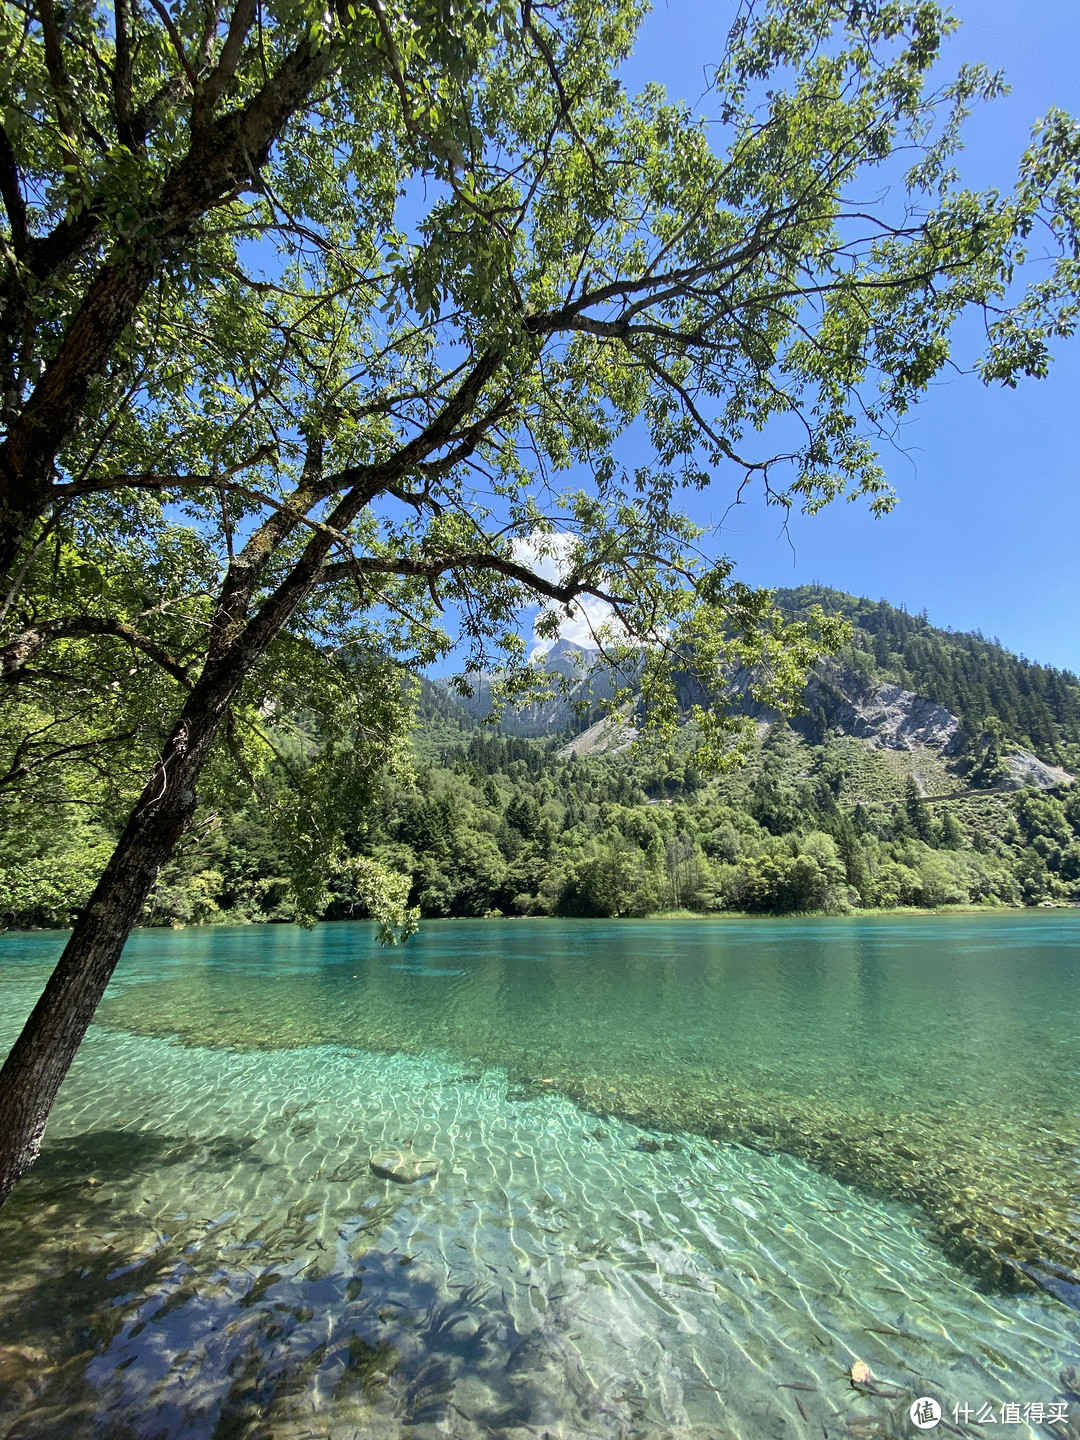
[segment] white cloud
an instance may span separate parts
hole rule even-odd
[[[513,543],[514,560],[552,583],[560,583],[566,579],[566,562],[574,543],[574,537],[566,532],[552,534],[536,533],[528,537],[516,539]],[[558,607],[561,617],[557,638],[592,649],[596,646],[595,632],[611,622],[614,613],[607,603],[591,596],[585,596],[571,605],[569,616],[565,612],[565,607]],[[552,639],[537,637],[534,630],[531,658],[545,655],[555,643]]]

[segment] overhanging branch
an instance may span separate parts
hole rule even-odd
[[[494,571],[544,597],[566,605],[572,604],[583,596],[589,596],[616,607],[628,604],[626,598],[606,592],[596,585],[574,577],[561,584],[550,581],[524,566],[501,556],[479,552],[463,552],[455,555],[430,559],[362,557],[323,566],[318,581],[323,584],[370,575],[385,575],[424,579],[430,582],[447,573],[470,570]]]
[[[100,636],[116,638],[147,656],[187,689],[191,688],[192,682],[185,666],[162,647],[121,620],[108,617],[88,616],[67,616],[52,619],[26,629],[0,650],[0,681],[14,682],[20,679],[27,664],[47,646],[59,640]]]

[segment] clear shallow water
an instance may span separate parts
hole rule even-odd
[[[882,1197],[881,1164],[900,1164],[889,1146],[914,1147],[912,1166],[1024,1191],[1032,1165],[1066,1204],[1079,1190],[1075,1128],[1080,1079],[1079,915],[909,920],[604,924],[466,922],[429,925],[402,951],[381,951],[367,926],[147,932],[136,936],[58,1102],[40,1164],[0,1214],[0,1434],[6,1440],[47,1435],[149,1437],[554,1436],[912,1436],[907,1404],[924,1393],[951,1405],[1066,1400],[1059,1372],[1080,1362],[1080,1311],[1067,1264],[1044,1275],[1057,1294],[982,1291],[945,1253],[925,1210]],[[63,938],[40,934],[0,939],[0,1051],[13,1039]],[[703,1136],[706,1102],[720,1119],[785,1115],[779,1155]],[[372,1152],[407,1146],[441,1161],[437,1178],[399,1186],[371,1174]],[[827,1173],[851,1167],[841,1116],[867,1135],[869,1194]],[[876,1384],[861,1394],[845,1378],[855,1357],[869,1362]],[[798,1159],[799,1135],[827,1146],[817,1165]]]

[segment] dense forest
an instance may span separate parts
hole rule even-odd
[[[694,767],[692,726],[680,730],[673,745],[605,745],[603,723],[593,753],[575,753],[574,735],[598,715],[566,716],[561,733],[529,736],[481,723],[444,690],[425,680],[419,688],[411,769],[382,775],[357,803],[346,784],[337,795],[348,857],[376,859],[410,878],[410,902],[425,916],[545,915],[612,916],[671,912],[845,913],[867,907],[1047,904],[1080,900],[1080,786],[1006,788],[1008,755],[1026,751],[1051,764],[1080,769],[1080,681],[1070,674],[1031,664],[977,635],[951,634],[893,607],[814,587],[779,593],[780,604],[794,612],[815,601],[853,621],[851,642],[809,687],[806,712],[790,719],[759,715],[745,761],[722,775],[704,775]],[[294,736],[263,781],[263,794],[203,812],[151,895],[144,921],[155,924],[292,920],[297,913],[292,882],[297,836],[293,800],[316,756]],[[61,806],[0,828],[0,910],[8,927],[70,924],[111,847],[122,814],[104,804]],[[884,683],[903,686],[953,711],[963,726],[947,753],[928,746],[876,746],[848,732],[830,714],[830,673],[870,694]],[[350,918],[366,913],[349,862],[328,878],[325,918]]]

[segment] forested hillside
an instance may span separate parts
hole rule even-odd
[[[1080,763],[1080,680],[1076,675],[1030,662],[977,633],[956,633],[931,626],[924,616],[914,616],[883,601],[873,602],[823,587],[811,586],[776,591],[777,602],[793,615],[816,603],[829,613],[844,615],[854,626],[851,646],[837,658],[865,679],[891,680],[944,706],[960,718],[970,750],[995,719],[1006,739],[1046,760],[1075,769]]]
[[[845,912],[865,907],[1047,904],[1080,900],[1080,790],[1058,766],[1075,767],[1080,756],[1080,682],[1072,675],[1031,664],[977,635],[953,635],[885,604],[811,588],[779,593],[781,603],[795,611],[815,601],[853,621],[852,641],[808,687],[806,712],[790,721],[759,715],[746,763],[718,777],[695,770],[690,726],[666,749],[631,740],[629,723],[601,722],[585,734],[567,710],[560,733],[536,738],[485,725],[441,687],[424,680],[418,694],[412,775],[383,776],[374,801],[350,810],[347,785],[338,799],[349,857],[377,859],[410,878],[410,900],[424,916],[545,915],[639,915],[664,911]],[[145,918],[151,924],[292,920],[297,912],[288,876],[296,829],[282,824],[316,756],[294,739],[263,783],[263,795],[203,815],[158,883]],[[82,903],[120,815],[82,806],[35,826],[0,831],[0,906],[8,925],[64,925]],[[365,913],[349,862],[328,878],[327,919]]]

